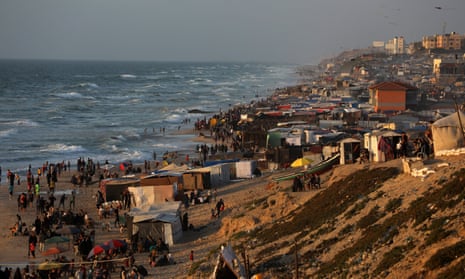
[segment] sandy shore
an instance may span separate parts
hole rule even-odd
[[[215,204],[202,204],[188,207],[187,211],[189,215],[189,220],[194,226],[196,230],[185,232],[180,242],[175,244],[170,250],[177,264],[168,266],[152,268],[148,267],[148,253],[135,254],[136,264],[142,264],[148,269],[150,274],[149,278],[186,278],[192,263],[189,259],[190,250],[195,250],[195,259],[207,259],[211,257],[211,251],[216,249],[226,240],[218,234],[222,225],[222,219],[211,219],[211,210]],[[35,259],[28,257],[28,236],[12,236],[10,230],[17,220],[16,214],[20,214],[23,222],[31,229],[36,217],[35,203],[24,212],[19,212],[17,206],[17,198],[20,193],[27,191],[26,184],[23,179],[22,185],[15,186],[13,199],[9,200],[7,184],[3,180],[0,190],[0,209],[3,213],[0,218],[1,222],[0,230],[2,235],[0,242],[2,249],[0,256],[0,266],[3,268],[7,266],[15,269],[26,265],[35,266],[47,259],[51,260],[55,256],[44,256],[37,250]],[[97,213],[95,196],[98,190],[97,182],[86,187],[74,188],[70,181],[76,171],[73,167],[72,170],[62,174],[58,179],[55,196],[59,199],[62,193],[66,192],[68,197],[72,189],[76,189],[77,195],[75,212],[86,211],[95,222],[95,243],[99,244],[111,239],[121,239],[126,238],[126,234],[121,234],[116,228],[106,231],[101,229],[102,223],[113,222],[113,218],[100,220]],[[233,211],[235,207],[240,207],[246,199],[258,196],[264,192],[268,180],[264,177],[252,180],[248,180],[231,184],[218,189],[218,197],[224,197],[228,211]],[[77,264],[82,261],[81,257],[74,254],[72,244],[59,244],[59,246],[69,250],[59,254],[70,260],[74,259]],[[213,140],[207,136],[200,136],[193,134],[193,130],[181,130],[176,133],[192,134],[192,142],[211,144]],[[44,197],[46,188],[44,184],[45,178],[42,177],[42,188]],[[45,249],[56,246],[56,244],[46,244]],[[68,199],[65,206],[69,205]]]

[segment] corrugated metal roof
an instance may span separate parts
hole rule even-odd
[[[370,86],[369,89],[386,90],[417,90],[417,88],[413,86],[406,83],[395,81],[390,81],[386,82],[383,82]]]

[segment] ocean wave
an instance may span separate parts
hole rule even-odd
[[[86,87],[95,88],[99,88],[99,86],[98,85],[94,83],[87,82],[85,83],[81,83],[80,82],[79,87]]]
[[[170,143],[155,143],[157,144],[153,144],[152,147],[159,149],[163,149],[174,150],[178,148],[178,146]]]
[[[143,88],[149,88],[160,87],[160,84],[158,83],[151,83],[149,84],[148,84],[144,86],[140,87]]]
[[[9,129],[2,131],[0,131],[0,138],[8,137],[9,136],[17,133],[18,131],[19,130],[12,128],[14,129]]]
[[[137,76],[132,74],[122,74],[121,73],[120,78],[127,79],[132,79],[137,78]]]
[[[191,79],[186,82],[189,84],[194,85],[203,84],[207,84],[205,83],[209,84],[213,82],[212,80],[204,78],[193,78],[195,79]]]
[[[67,92],[63,93],[58,93],[54,95],[57,97],[68,99],[84,99],[95,100],[95,98],[91,96],[87,96],[80,94],[82,93],[74,92]]]
[[[114,141],[126,141],[126,140],[125,136],[121,135],[116,135],[118,136],[111,136],[110,139]]]
[[[181,122],[185,117],[185,116],[178,114],[171,113],[165,117],[165,121],[169,123],[177,123],[175,124],[181,123]]]
[[[68,145],[59,143],[57,144],[51,144],[44,148],[40,149],[40,152],[50,152],[67,153],[82,152],[86,150],[81,146],[79,145]]]
[[[14,126],[31,127],[38,127],[39,125],[38,123],[29,119],[20,119],[16,120],[6,121],[0,122],[0,124],[5,125]]]

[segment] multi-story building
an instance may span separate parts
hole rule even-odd
[[[437,38],[437,48],[441,49],[450,50],[459,50],[462,48],[461,43],[463,38],[464,37],[454,32],[451,32],[453,33],[438,35]]]
[[[463,45],[462,42],[464,41],[465,37],[464,35],[461,35],[454,32],[449,33],[451,34],[445,34],[430,36],[424,36],[422,39],[422,46],[426,49],[435,49],[454,50],[458,50],[462,49]]]
[[[404,111],[407,109],[415,109],[417,105],[417,101],[418,89],[415,87],[405,83],[401,82],[391,81],[386,82],[382,82],[369,87],[369,91],[370,97],[369,103],[374,107],[375,112],[386,113],[391,113],[395,112]]]
[[[433,60],[433,73],[436,79],[436,83],[441,84],[449,84],[455,82],[459,78],[465,78],[465,58],[457,55],[453,58],[448,57],[446,58],[437,58]]]
[[[402,36],[398,37],[397,36],[392,39],[388,41],[385,45],[385,50],[386,48],[387,53],[392,54],[404,54],[405,52],[405,41],[403,37]]]
[[[437,47],[437,40],[436,35],[432,36],[424,36],[422,39],[422,47],[426,49],[436,49]]]

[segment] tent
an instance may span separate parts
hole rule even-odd
[[[178,186],[177,182],[172,184],[164,185],[157,185],[134,187],[128,187],[128,191],[132,194],[134,201],[134,206],[140,208],[146,208],[155,203],[162,203],[166,201],[173,201],[177,195],[178,191]]]
[[[134,187],[140,185],[140,180],[136,178],[110,178],[101,180],[99,187],[103,195],[105,201],[115,201],[121,199],[121,193],[129,187]]]
[[[257,163],[255,160],[251,160],[249,161],[240,161],[235,163],[235,170],[236,178],[251,178],[254,176],[254,172],[257,167]]]
[[[144,209],[134,208],[126,214],[128,215],[127,222],[129,238],[134,241],[134,236],[137,235],[139,239],[145,240],[143,239],[149,238],[156,240],[160,238],[169,245],[172,245],[178,241],[182,236],[182,228],[180,214],[180,210],[181,202],[166,202],[162,203],[152,204],[151,206]]]
[[[235,162],[230,162],[232,163],[224,163],[212,165],[209,166],[204,168],[196,169],[199,171],[205,171],[210,173],[210,179],[211,185],[212,187],[216,187],[224,185],[230,182],[231,176],[231,170],[235,164]]]
[[[446,154],[447,151],[458,149],[464,147],[465,145],[463,130],[465,123],[465,113],[459,111],[436,121],[431,125],[432,136],[434,145],[434,150],[435,156],[440,156]]]
[[[221,249],[217,259],[217,262],[214,269],[210,279],[230,278],[239,279],[246,278],[246,271],[245,267],[237,256],[232,247],[228,242],[227,246],[221,246]]]
[[[211,189],[210,171],[206,168],[201,168],[203,169],[196,169],[188,171],[182,174],[183,184],[183,190],[193,190],[198,189],[202,190],[205,189]]]
[[[364,134],[364,146],[368,151],[370,156],[369,160],[375,162],[383,162],[394,158],[395,145],[400,139],[402,135],[401,134],[391,130],[379,130]]]
[[[360,157],[361,145],[361,141],[353,138],[347,138],[340,141],[340,152],[341,154],[340,159],[340,163],[341,165],[351,163],[355,163],[356,160]]]

